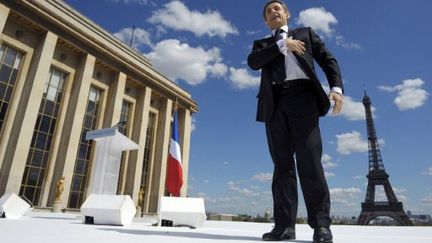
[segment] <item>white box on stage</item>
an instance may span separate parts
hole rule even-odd
[[[27,211],[29,211],[31,207],[30,204],[25,201],[15,194],[13,193],[5,193],[0,199],[0,216],[5,218],[12,219],[17,219],[24,215]]]
[[[84,216],[84,223],[93,224],[116,225],[123,225],[123,226],[131,224],[134,217],[136,213],[136,209],[134,203],[129,195],[107,195],[91,194],[86,201],[82,204],[81,208],[81,212]]]
[[[172,221],[172,226],[186,226],[194,228],[202,227],[206,220],[206,216],[204,202],[204,198],[192,198],[170,197],[161,197],[159,204],[159,213],[158,211],[160,225],[163,225],[161,221]]]

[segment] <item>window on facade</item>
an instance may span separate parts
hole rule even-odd
[[[95,130],[97,127],[98,118],[100,113],[101,100],[101,96],[103,91],[92,86],[91,86],[89,94],[85,113],[83,123],[80,140],[78,148],[72,180],[71,187],[68,204],[68,208],[79,208],[83,202],[85,197],[85,189],[88,183],[88,179],[91,160],[91,156],[93,145],[92,141],[85,140],[86,133],[91,130]]]
[[[132,105],[133,104],[129,102],[124,100],[122,104],[121,114],[120,117],[120,121],[126,121],[127,123],[126,125],[122,126],[119,127],[119,132],[126,136],[127,136],[127,130],[129,126],[128,126],[130,122],[129,120],[130,118],[130,114]]]
[[[2,132],[3,125],[6,119],[6,115],[12,96],[13,91],[18,75],[20,64],[22,60],[22,54],[16,50],[6,45],[2,44],[0,50],[0,136]]]
[[[144,191],[144,195],[148,193],[148,188],[149,168],[151,163],[152,163],[154,151],[155,132],[156,130],[156,122],[157,114],[150,111],[149,116],[146,137],[144,150],[144,154],[141,179],[140,188]],[[144,205],[141,205],[142,210],[144,210]],[[143,202],[144,204],[144,199]]]
[[[118,128],[118,131],[123,134],[123,135],[128,136],[128,126],[129,128],[131,123],[130,119],[131,115],[130,115],[132,107],[132,103],[129,102],[125,100],[123,100],[120,118],[120,121],[125,121],[128,123],[127,124]],[[122,193],[121,192],[121,188],[123,181],[123,176],[124,170],[127,168],[124,168],[126,163],[125,160],[127,151],[123,151],[122,153],[121,162],[119,170],[117,193],[118,194]]]
[[[36,124],[34,130],[30,148],[28,154],[20,191],[20,195],[24,195],[28,199],[35,205],[39,204],[39,198],[42,186],[45,178],[45,174],[51,149],[51,145],[53,138],[61,104],[64,86],[67,74],[60,71],[54,68],[51,68],[46,82],[42,99],[39,107],[39,111]]]

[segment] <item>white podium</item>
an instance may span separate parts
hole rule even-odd
[[[86,132],[86,140],[90,140],[92,139],[96,141],[96,157],[93,177],[93,183],[91,191],[94,194],[116,195],[117,188],[122,151],[129,150],[134,150],[139,148],[138,144],[137,144],[122,134],[115,128],[107,128],[109,129],[104,129]]]
[[[30,205],[31,204],[29,204],[14,193],[5,193],[0,199],[0,218],[18,219],[19,218],[32,209]]]
[[[137,144],[122,134],[115,128],[104,129],[86,132],[86,140],[96,140],[96,157],[92,178],[93,178],[91,190],[91,194],[81,206],[81,211],[84,216],[84,223],[95,224],[126,225],[131,223],[136,211],[133,201],[129,195],[116,195],[117,189],[122,152],[126,150],[134,150],[140,148]]]
[[[164,226],[187,226],[193,228],[198,228],[203,226],[205,222],[207,217],[205,212],[204,199],[202,198],[193,198],[171,197],[161,197],[159,203],[158,211],[159,219],[159,225]],[[164,221],[169,221],[169,225],[164,225]]]
[[[84,216],[82,221],[87,224],[119,225],[126,226],[132,223],[134,217],[136,213],[136,209],[134,203],[129,195],[103,195],[91,194],[87,200],[83,203],[81,207],[81,211]]]

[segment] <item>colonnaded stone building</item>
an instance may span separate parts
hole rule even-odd
[[[142,210],[145,214],[157,211],[159,197],[165,194],[166,170],[173,110],[178,102],[180,143],[182,151],[184,183],[181,195],[186,196],[192,115],[198,108],[190,94],[155,70],[147,58],[122,43],[111,34],[97,25],[60,0],[0,0],[0,196],[8,192],[24,195],[35,205],[41,207],[50,207],[55,199],[55,184],[61,177],[65,177],[64,190],[62,194],[63,208],[79,208],[89,194],[95,151],[95,144],[85,140],[85,132],[110,127],[125,119],[128,125],[119,130],[139,145],[139,150],[123,152],[118,185],[118,194],[129,194],[137,204],[140,188],[144,191]]]

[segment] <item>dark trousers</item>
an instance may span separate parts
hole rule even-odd
[[[331,222],[329,215],[330,207],[330,199],[328,187],[321,162],[322,150],[322,144],[319,126],[319,117],[316,96],[304,86],[296,86],[285,89],[275,89],[275,102],[276,106],[272,120],[266,123],[266,130],[269,148],[274,165],[272,188],[274,207],[274,220],[276,226],[289,227],[294,227],[297,214],[298,202],[296,169],[296,165],[307,210],[308,218],[308,224],[313,228],[320,226],[329,226]]]

